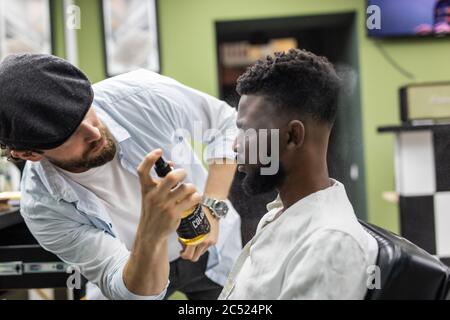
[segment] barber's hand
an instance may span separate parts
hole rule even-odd
[[[203,211],[207,217],[210,224],[210,231],[207,237],[204,241],[197,245],[191,245],[187,246],[182,244],[184,249],[180,252],[181,258],[195,262],[197,262],[202,255],[207,251],[209,247],[214,245],[217,243],[219,234],[219,220],[213,217],[208,208],[203,206]]]
[[[158,149],[153,151],[146,156],[137,169],[141,185],[142,199],[141,219],[139,224],[140,234],[149,235],[150,239],[161,238],[166,238],[171,234],[176,231],[180,223],[183,212],[188,209],[198,204],[202,197],[197,193],[194,185],[190,184],[181,184],[186,176],[186,171],[182,169],[177,169],[172,171],[165,177],[156,182],[150,175],[150,171],[153,167],[155,163],[162,155],[162,150]]]

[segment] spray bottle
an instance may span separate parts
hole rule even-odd
[[[210,224],[205,214],[202,209],[202,206],[199,204],[195,206],[184,211],[182,217],[180,225],[177,231],[178,236],[180,241],[185,245],[196,245],[200,243],[205,240],[210,231]],[[155,171],[159,177],[165,177],[172,169],[168,163],[161,157],[161,158],[156,161],[155,166]]]

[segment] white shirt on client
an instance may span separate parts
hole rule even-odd
[[[284,208],[279,198],[267,206],[269,211],[260,222],[255,236],[244,248],[231,272],[219,299],[363,299],[367,291],[368,267],[376,263],[378,248],[376,240],[366,232],[358,222],[343,185],[333,179],[333,186],[303,198],[279,215],[276,215]]]

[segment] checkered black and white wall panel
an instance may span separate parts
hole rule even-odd
[[[450,129],[439,130],[403,131],[397,132],[395,161],[396,171],[396,190],[400,196],[400,203],[401,235],[418,245],[432,254],[436,255],[450,267]]]

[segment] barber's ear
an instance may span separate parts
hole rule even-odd
[[[303,122],[299,120],[293,120],[288,124],[287,129],[288,139],[286,148],[291,148],[293,149],[301,147],[303,145],[305,137],[305,128]]]
[[[41,161],[43,158],[43,156],[38,153],[29,151],[11,151],[11,155],[15,158],[17,158],[28,161],[37,162]]]

